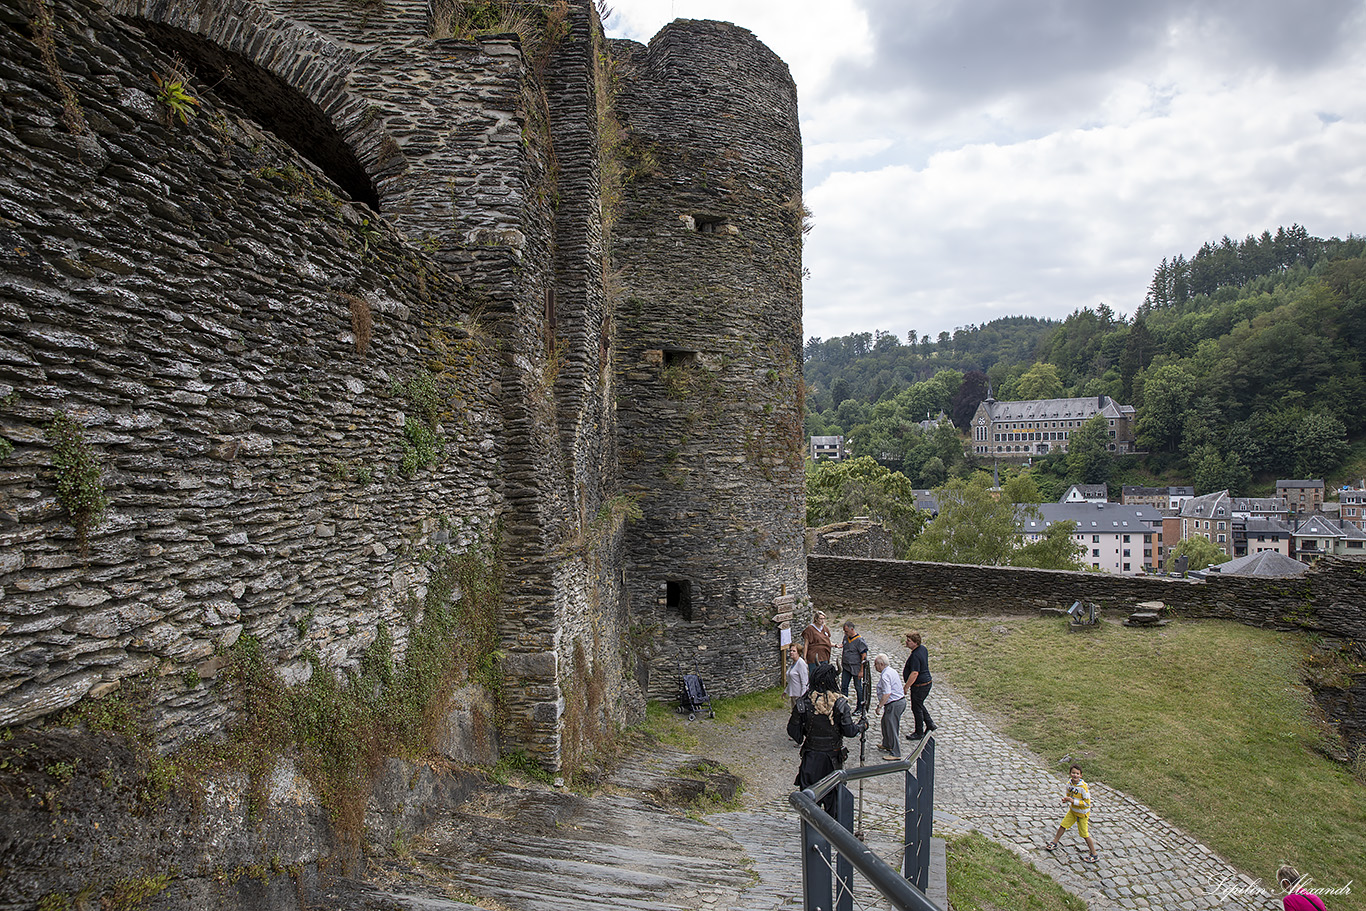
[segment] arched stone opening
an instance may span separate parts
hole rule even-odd
[[[201,85],[207,86],[311,161],[353,200],[380,212],[381,198],[371,174],[382,166],[393,171],[392,163],[378,158],[403,159],[396,142],[385,135],[378,125],[363,122],[362,103],[344,91],[348,52],[320,39],[317,34],[266,15],[258,8],[238,12],[226,11],[214,18],[198,15],[198,4],[151,4],[130,0],[119,0],[111,4],[114,13],[127,18],[169,53],[180,55]],[[356,148],[373,151],[374,161],[363,162]]]

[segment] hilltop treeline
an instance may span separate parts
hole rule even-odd
[[[945,477],[973,469],[971,456],[950,453],[947,440],[919,423],[943,413],[962,431],[990,386],[998,400],[1107,395],[1139,408],[1139,446],[1148,453],[1129,467],[1144,475],[1177,474],[1206,489],[1250,490],[1254,477],[1326,477],[1343,466],[1353,441],[1366,436],[1366,380],[1361,359],[1366,348],[1366,237],[1318,239],[1296,225],[1236,242],[1227,237],[1202,246],[1193,256],[1167,258],[1157,268],[1144,300],[1130,319],[1105,305],[1079,309],[1060,322],[1017,317],[941,334],[934,340],[865,333],[806,343],[807,432],[845,435],[854,451],[906,471],[913,481],[934,484],[942,469],[929,461],[938,457]],[[1041,467],[1065,477],[1059,458]]]

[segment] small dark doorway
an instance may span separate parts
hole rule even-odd
[[[672,610],[677,610],[685,621],[694,621],[691,594],[691,582],[687,580],[671,580],[666,582],[666,606]]]

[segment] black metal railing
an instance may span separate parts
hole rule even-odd
[[[929,883],[930,852],[933,818],[934,738],[927,734],[910,755],[899,761],[836,771],[809,788],[793,792],[788,800],[802,820],[802,864],[805,911],[853,911],[853,872],[856,871],[899,911],[944,911],[924,895]],[[854,834],[854,799],[846,783],[900,772],[904,775],[905,803],[901,874],[873,852]],[[823,809],[820,802],[834,791],[836,796],[834,817]]]

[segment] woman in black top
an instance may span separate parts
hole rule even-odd
[[[905,690],[909,698],[915,725],[914,732],[906,739],[917,740],[937,729],[924,705],[925,701],[931,690],[932,679],[928,666],[928,653],[919,631],[913,631],[905,635],[905,645],[912,650],[903,671]]]

